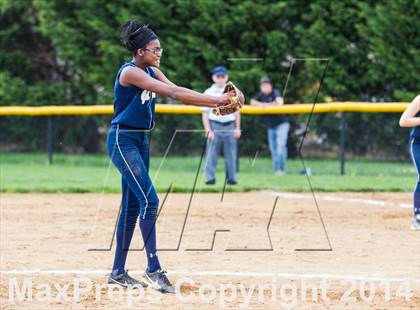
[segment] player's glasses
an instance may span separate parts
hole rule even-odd
[[[142,49],[148,51],[156,55],[162,55],[163,51],[163,49],[159,47],[152,49],[144,48]]]
[[[216,75],[216,78],[224,78],[227,76],[223,74],[219,74],[221,75]]]

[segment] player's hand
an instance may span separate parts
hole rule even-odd
[[[235,139],[239,139],[241,136],[241,130],[237,128],[236,128],[233,133],[233,135]]]

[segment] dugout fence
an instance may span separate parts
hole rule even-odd
[[[346,112],[365,113],[402,113],[409,103],[403,102],[371,103],[365,102],[331,102],[329,103],[307,104],[289,104],[282,106],[263,108],[246,105],[241,111],[241,114],[246,115],[288,114],[298,114],[339,113],[340,147],[339,155],[340,161],[340,174],[345,175],[345,152]],[[0,106],[0,116],[12,116],[45,117],[47,124],[47,141],[48,163],[52,165],[53,159],[53,122],[54,116],[102,115],[109,115],[113,113],[113,105],[60,105],[52,105],[50,106]],[[156,113],[165,114],[201,114],[201,108],[193,106],[170,104],[156,104]]]

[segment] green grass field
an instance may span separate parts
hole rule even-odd
[[[55,154],[53,166],[47,165],[47,154],[24,154],[2,153],[0,157],[0,192],[120,192],[120,177],[118,172],[105,155],[69,155]],[[339,162],[334,160],[309,160],[305,162],[312,171],[311,181],[313,188],[317,191],[412,191],[416,178],[416,172],[411,163],[382,162],[378,161],[347,161],[346,166],[346,176],[339,176]],[[239,184],[235,186],[227,186],[226,191],[246,191],[267,189],[302,192],[310,190],[306,177],[298,174],[303,168],[299,160],[289,160],[287,175],[281,177],[273,175],[271,162],[270,158],[257,158],[253,164],[249,158],[240,158]],[[165,192],[172,183],[173,191],[187,192],[192,190],[195,179],[200,157],[174,157],[168,158],[162,163],[162,157],[153,157],[151,163],[151,176],[158,191]],[[221,191],[223,187],[224,175],[224,162],[221,158],[219,162],[216,186],[208,186],[204,184],[204,174],[201,168],[197,180],[197,191]],[[158,174],[158,167],[162,164]]]

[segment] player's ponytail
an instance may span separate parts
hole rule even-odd
[[[134,54],[136,54],[137,50],[143,48],[151,41],[158,38],[156,34],[146,25],[140,23],[136,21],[131,20],[124,24],[120,29],[122,42],[127,49]]]

